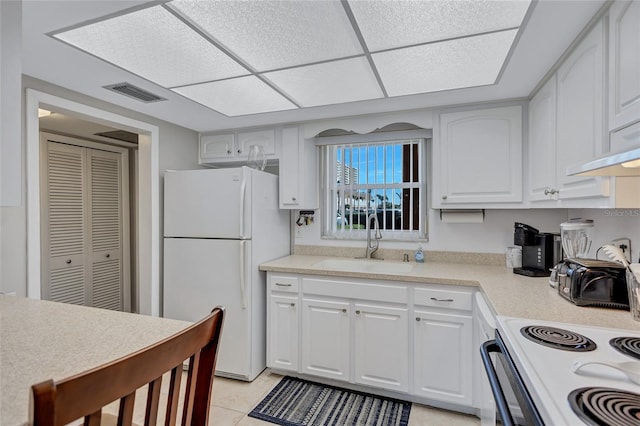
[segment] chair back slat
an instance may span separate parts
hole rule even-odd
[[[101,410],[92,413],[84,417],[84,426],[98,426],[100,425],[102,416],[101,415]]]
[[[169,389],[166,412],[165,422],[165,426],[175,426],[179,407],[178,405],[179,401],[179,394],[182,375],[182,365],[171,370]]]
[[[156,425],[157,423],[159,405],[160,393],[162,381],[162,376],[153,381],[149,383],[148,388],[147,401],[146,408],[145,421],[144,425],[149,426]]]
[[[118,416],[118,426],[131,426],[133,422],[133,416],[135,400],[135,391],[121,398],[120,400]]]
[[[148,385],[145,412],[145,424],[157,425],[161,380],[164,373],[171,371],[170,395],[165,416],[167,425],[175,424],[183,362],[190,359],[182,423],[190,426],[205,425],[208,418],[213,378],[225,308],[217,307],[206,318],[163,340],[124,357],[96,368],[56,382],[49,380],[32,386],[32,398],[31,423],[37,426],[61,426],[96,412],[99,425],[101,408],[121,398],[119,424],[131,424],[136,390]],[[210,375],[200,371],[200,364],[211,368]],[[196,422],[192,422],[194,409],[206,411],[202,413],[195,413]]]
[[[194,395],[195,391],[196,372],[200,361],[200,354],[194,354],[189,361],[187,379],[183,403],[183,412],[181,424],[183,426],[193,425],[191,415],[193,408]]]

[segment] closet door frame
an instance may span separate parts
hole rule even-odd
[[[40,186],[41,220],[41,246],[43,252],[41,256],[41,285],[44,285],[44,279],[49,270],[46,264],[50,259],[44,252],[49,245],[46,233],[48,229],[47,220],[49,210],[46,200],[46,194],[47,186],[45,186],[46,173],[42,172],[45,166],[47,146],[48,141],[88,148],[120,154],[121,209],[122,237],[122,246],[121,250],[122,262],[123,310],[127,312],[132,312],[131,263],[131,247],[130,222],[131,218],[130,199],[132,188],[129,181],[129,152],[127,148],[61,135],[50,133],[42,131],[40,135],[40,148],[41,169],[40,178],[42,182]],[[41,289],[42,295],[46,293]]]

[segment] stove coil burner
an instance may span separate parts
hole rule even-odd
[[[610,345],[620,352],[626,355],[636,359],[640,359],[640,338],[636,337],[616,337],[609,341]]]
[[[568,398],[570,406],[582,421],[589,425],[626,426],[637,426],[640,422],[640,394],[610,388],[600,387],[585,387],[573,391],[569,394]]]
[[[528,339],[532,341],[549,347],[568,351],[583,352],[594,351],[597,347],[596,343],[584,336],[567,330],[546,326],[537,326],[526,326],[521,329],[521,334]]]

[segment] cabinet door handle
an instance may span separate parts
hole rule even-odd
[[[343,313],[346,313],[347,311],[346,307],[345,309],[344,307],[342,310]]]
[[[285,287],[289,287],[293,286],[291,284],[283,283],[277,283],[276,281],[275,285],[278,286]]]
[[[296,202],[294,201],[296,201],[296,197],[292,197],[292,199],[291,197],[292,201]]]
[[[355,312],[358,316],[359,314],[360,316],[361,312],[360,310],[356,310]]]
[[[290,305],[291,307],[295,307],[295,303],[293,302],[291,302]]]
[[[452,302],[455,300],[453,299],[440,299],[433,297],[429,298],[433,301],[444,302]]]
[[[227,150],[227,154],[230,155],[232,154],[232,151],[231,150]]]
[[[418,323],[419,321],[420,323],[421,319],[420,317],[416,317],[415,319]]]
[[[448,196],[447,198],[447,195],[443,195],[442,198],[442,200],[447,200]]]
[[[105,258],[106,256],[106,258],[110,258],[110,254],[106,254]]]
[[[66,264],[71,264],[72,262],[72,260],[71,259],[67,259],[66,262]]]

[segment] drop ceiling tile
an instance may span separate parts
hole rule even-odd
[[[383,52],[371,55],[389,96],[398,96],[493,84],[496,80],[518,30],[511,30],[502,32],[395,50]]]
[[[520,26],[529,5],[530,0],[511,0],[507,1],[487,0],[440,0],[436,1],[350,1],[349,3],[369,51],[375,51],[458,37]]]
[[[308,107],[341,103],[371,99],[382,98],[383,94],[366,58],[359,57],[349,59],[283,70],[263,74],[266,77],[303,107]]]
[[[293,109],[297,107],[258,78],[254,76],[246,76],[237,78],[171,89],[178,93],[201,104],[228,116],[234,116]]]
[[[184,85],[248,74],[247,70],[202,37],[162,7],[156,6],[55,34],[55,37],[91,54],[131,72],[165,87]]]
[[[311,1],[289,0],[249,1],[225,1],[175,0],[171,5],[205,30],[214,38],[248,64],[259,72],[356,55],[364,53],[340,1]]]

